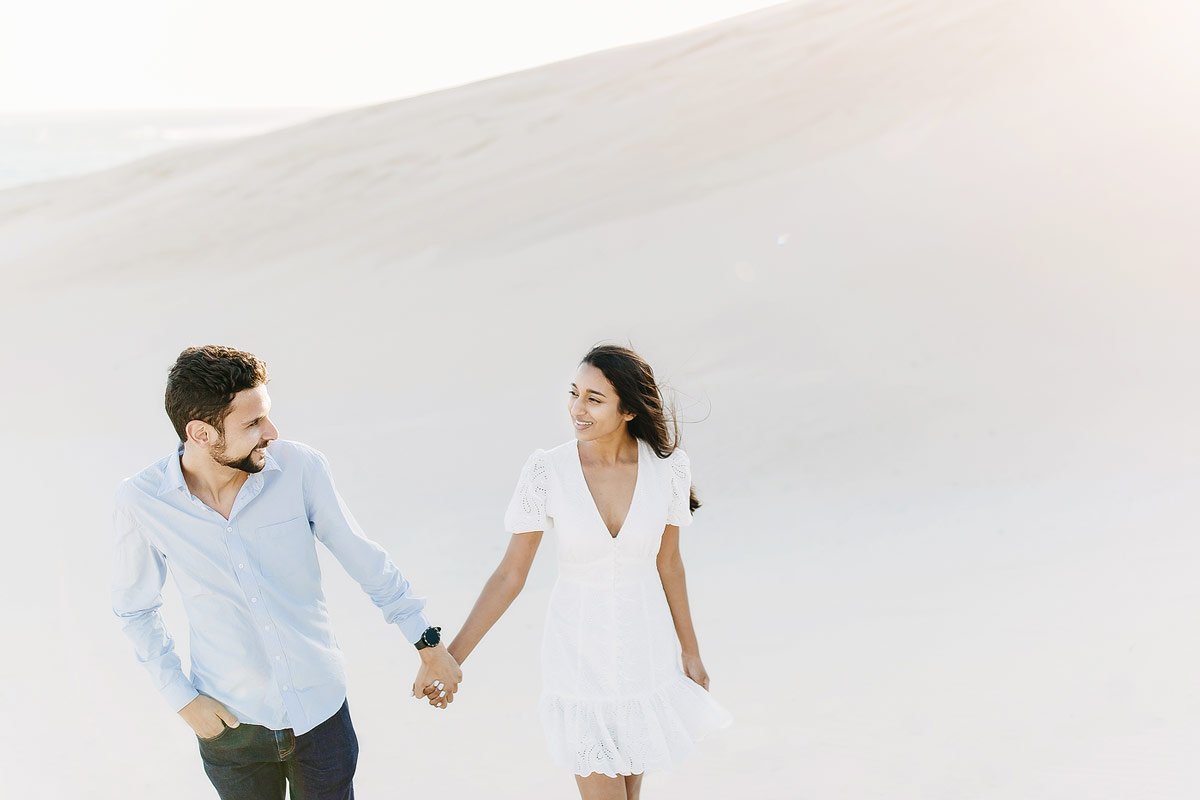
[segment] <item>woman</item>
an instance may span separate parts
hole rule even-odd
[[[709,683],[691,619],[679,546],[679,526],[688,525],[699,503],[692,489],[688,457],[676,446],[679,428],[669,431],[660,392],[649,365],[631,349],[598,345],[585,356],[569,390],[568,409],[575,431],[575,439],[549,451],[537,450],[528,458],[504,520],[512,535],[506,553],[448,650],[461,664],[522,590],[544,531],[552,526],[559,538],[559,575],[549,603],[542,653],[543,684],[540,711],[552,757],[575,774],[583,800],[638,799],[644,771],[673,765],[706,732],[729,723],[731,717],[707,693]]]

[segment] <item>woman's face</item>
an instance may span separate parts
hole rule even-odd
[[[580,366],[569,389],[568,402],[568,411],[574,427],[576,438],[581,441],[590,441],[603,438],[616,433],[623,433],[627,423],[634,418],[634,414],[625,414],[620,411],[620,401],[612,385],[598,368],[586,363]]]

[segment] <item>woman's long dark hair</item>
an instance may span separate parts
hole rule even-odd
[[[662,392],[648,363],[632,349],[615,345],[596,345],[583,358],[580,364],[588,364],[600,370],[613,386],[618,396],[622,413],[634,414],[634,418],[627,424],[633,437],[647,443],[660,458],[667,458],[679,446],[681,437],[678,419],[672,407],[669,421]],[[693,512],[701,506],[693,485],[690,489],[689,505]]]

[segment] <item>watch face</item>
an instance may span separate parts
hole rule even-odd
[[[423,635],[423,638],[428,645],[432,647],[440,643],[440,632],[433,628],[429,628]]]

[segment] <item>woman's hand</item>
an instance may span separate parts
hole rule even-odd
[[[412,696],[427,698],[431,706],[445,709],[452,702],[462,679],[462,672],[458,664],[441,643],[435,646],[424,648],[419,651],[422,663],[412,687]]]
[[[709,677],[700,657],[699,654],[689,654],[685,653],[682,657],[682,664],[685,675],[707,691],[709,688]]]

